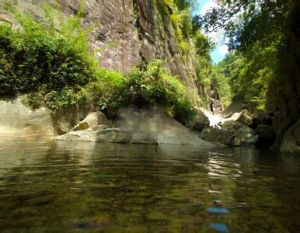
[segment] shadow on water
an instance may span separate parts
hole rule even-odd
[[[163,145],[159,146],[56,142],[0,142],[0,232],[178,232],[297,232],[300,225],[297,220],[300,203],[300,161],[296,158],[276,156],[267,152],[260,152],[250,149],[240,149],[218,148],[208,151],[194,147]]]

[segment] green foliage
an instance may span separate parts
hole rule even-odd
[[[54,90],[63,96],[70,92],[75,93],[79,92],[81,88],[94,79],[94,62],[88,50],[87,45],[88,31],[81,28],[81,19],[75,16],[60,22],[58,28],[54,27],[52,23],[48,25],[36,22],[30,15],[22,15],[16,12],[15,15],[21,27],[18,29],[12,29],[10,25],[0,24],[0,52],[1,56],[0,63],[0,97],[13,96],[20,94],[36,92],[42,92],[45,94]]]
[[[161,61],[157,60],[152,62],[147,65],[135,69],[123,79],[114,86],[114,88],[109,88],[111,91],[103,95],[98,102],[100,109],[110,116],[114,115],[119,107],[134,104],[139,107],[144,107],[156,104],[166,107],[171,116],[183,123],[186,124],[190,123],[194,115],[194,111],[191,104],[187,99],[185,93],[185,89],[181,82],[176,77],[170,76],[164,67]]]
[[[210,51],[212,47],[207,38],[201,33],[199,29],[197,29],[194,33],[193,40],[194,44],[194,48],[196,56],[196,64],[195,64],[197,79],[198,83],[205,87],[209,87],[211,83],[212,63],[211,65]]]
[[[212,47],[212,46],[206,37],[198,30],[194,32],[193,40],[195,45],[195,51],[197,56],[201,56],[202,57],[210,62],[210,55],[209,53]]]
[[[288,50],[294,46],[293,50],[299,51],[300,46],[291,45],[295,40],[295,36],[292,36],[297,27],[293,20],[293,11],[296,12],[298,2],[291,0],[266,1],[250,0],[241,0],[237,1],[229,0],[223,0],[218,2],[218,6],[210,11],[201,19],[195,21],[199,23],[209,31],[224,28],[229,39],[229,46],[236,51],[228,56],[219,66],[220,72],[228,79],[233,93],[243,95],[250,109],[256,108],[260,110],[265,110],[268,102],[278,102],[285,91],[282,91],[292,82],[297,86],[295,78],[283,77],[286,76],[287,66],[291,70],[296,70],[296,57],[294,51],[290,51],[290,64],[294,63],[294,68],[286,63],[287,58],[281,55],[286,54],[285,50]]]
[[[216,65],[212,67],[211,78],[211,82],[218,91],[219,95],[220,95],[220,99],[225,108],[226,107],[231,103],[233,95],[232,93],[232,89],[230,83],[230,78],[225,76],[222,72],[224,72],[225,71],[221,70],[220,66],[219,66]]]
[[[204,16],[201,20],[202,26],[208,30],[217,30],[223,28],[225,29],[230,40],[230,47],[235,49],[246,50],[258,41],[268,47],[276,37],[277,38],[279,34],[286,34],[289,27],[290,16],[293,8],[293,0],[262,1],[258,0],[222,0],[218,2],[218,6],[213,9]]]
[[[184,0],[156,0],[154,3],[156,4],[160,12],[164,23],[166,19],[170,21],[175,31],[177,44],[182,54],[188,54],[190,49],[189,39],[192,37],[192,24],[191,17],[192,1]],[[170,30],[167,27],[166,30]]]
[[[220,72],[228,79],[233,93],[236,94],[242,94],[244,97],[246,102],[251,109],[255,108],[260,110],[264,110],[266,106],[267,94],[271,81],[276,78],[278,66],[278,52],[276,48],[276,42],[273,42],[275,45],[264,48],[262,48],[260,44],[256,43],[250,51],[246,52],[249,54],[235,52],[227,56],[227,58],[219,64],[219,68]]]

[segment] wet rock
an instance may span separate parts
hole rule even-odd
[[[291,154],[295,154],[300,155],[300,120],[298,120],[285,134],[282,141],[280,149],[282,153]]]
[[[206,128],[202,131],[200,136],[203,140],[211,142],[218,143],[226,145],[230,145],[231,142],[234,135],[234,132],[221,129],[222,128],[207,127],[209,128]]]
[[[193,121],[192,129],[199,132],[202,132],[204,128],[208,127],[210,124],[208,117],[201,111],[198,111],[196,116],[194,120]]]
[[[223,109],[223,107],[221,103],[218,99],[211,99],[211,109],[214,114],[221,114],[221,113]]]
[[[252,129],[248,127],[243,127],[239,129],[234,133],[234,136],[230,144],[233,146],[254,145],[255,144],[257,140],[257,136],[255,135],[255,131]]]
[[[60,136],[56,137],[55,139],[59,141],[88,141],[93,142],[114,143],[129,143],[131,140],[131,136],[127,131],[119,129],[120,128],[107,128],[105,129],[95,129],[97,130],[87,129],[88,130],[70,132]]]
[[[260,149],[267,148],[268,148],[274,144],[276,139],[276,133],[272,126],[264,124],[259,124],[261,125],[258,125],[255,131],[258,137],[256,144],[255,144],[257,148],[262,148]]]
[[[253,124],[253,120],[249,112],[247,111],[249,110],[243,110],[237,120],[239,122],[244,125],[249,126]]]
[[[222,124],[222,129],[225,130],[229,131],[234,132],[243,127],[244,127],[244,125],[236,121],[227,121]]]
[[[257,138],[254,131],[250,128],[238,122],[234,121],[230,121],[226,122],[219,128],[210,127],[203,130],[201,134],[201,138],[208,141],[222,144],[232,146],[239,146],[252,145],[256,142]]]

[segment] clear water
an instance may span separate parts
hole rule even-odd
[[[230,149],[224,148],[206,151],[194,147],[172,146],[123,145],[111,144],[39,142],[34,143],[17,140],[0,142],[0,232],[119,232],[186,232],[190,233],[199,232],[300,232],[300,159],[295,157],[284,157],[268,152],[260,152],[250,149]]]

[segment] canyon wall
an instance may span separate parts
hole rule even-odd
[[[117,70],[126,73],[130,71],[133,67],[140,64],[144,61],[148,62],[155,59],[160,59],[165,61],[172,75],[177,75],[187,89],[187,95],[196,107],[207,107],[208,101],[208,91],[197,79],[195,71],[195,55],[192,50],[187,53],[180,51],[179,45],[176,36],[175,28],[171,21],[170,17],[162,12],[156,1],[144,0],[84,0],[84,21],[83,25],[86,27],[93,25],[93,29],[90,35],[90,47],[102,66],[113,70]],[[1,3],[7,3],[13,5],[19,10],[32,14],[38,20],[43,20],[43,9],[42,5],[46,3],[51,5],[55,8],[60,8],[64,14],[69,16],[77,13],[80,9],[80,0],[1,0]],[[0,8],[0,20],[15,24],[14,18],[6,11]],[[171,15],[172,13],[172,8],[169,9]],[[189,41],[191,48],[193,44]]]

